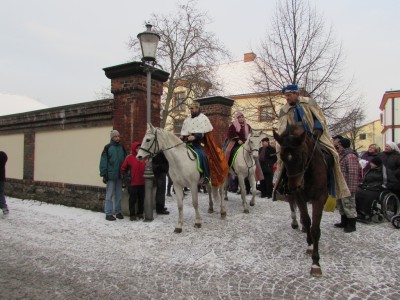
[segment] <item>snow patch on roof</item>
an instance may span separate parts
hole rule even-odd
[[[30,98],[26,96],[7,93],[0,92],[0,116],[20,113],[37,110],[48,108],[48,106],[34,99]]]
[[[232,62],[227,63],[216,66],[216,77],[221,84],[222,95],[226,97],[236,95],[251,94],[256,92],[256,88],[254,84],[254,78],[259,76],[257,64],[255,60],[246,62],[242,61],[238,61]]]

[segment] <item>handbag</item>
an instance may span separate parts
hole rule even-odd
[[[330,194],[324,206],[324,211],[329,212],[334,212],[336,208],[336,199],[332,197],[331,198]]]

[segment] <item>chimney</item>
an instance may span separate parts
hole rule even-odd
[[[257,55],[252,52],[248,53],[245,53],[244,56],[244,62],[250,62],[255,60],[256,56]]]

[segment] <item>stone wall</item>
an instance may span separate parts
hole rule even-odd
[[[32,199],[48,203],[64,205],[97,211],[103,211],[104,207],[105,193],[105,188],[90,186],[70,184],[51,182],[47,182],[28,180],[23,180],[7,179],[5,186],[6,195],[12,197],[20,199]]]

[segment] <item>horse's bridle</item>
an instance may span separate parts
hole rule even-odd
[[[152,134],[155,136],[152,143],[150,145],[148,149],[146,149],[142,147],[138,148],[149,154],[150,158],[152,158],[157,154],[161,152],[169,150],[174,148],[184,143],[182,140],[182,142],[170,147],[164,149],[160,149],[158,140],[157,135],[157,129],[155,129],[155,133],[149,133],[147,134]],[[154,144],[154,152],[151,152],[150,149],[151,149]]]
[[[294,188],[290,189],[288,187],[288,194],[294,192],[299,189],[302,189],[304,184],[304,175],[308,169],[313,158],[317,145],[317,141],[314,141],[314,146],[310,156],[309,157],[307,161],[307,157],[304,159],[306,155],[305,154],[303,150],[302,153],[302,160],[303,166],[301,171],[295,174],[288,174],[288,171],[286,166],[285,164],[286,172],[286,176],[289,178],[295,178],[301,176],[302,181],[301,179],[302,184]]]
[[[248,169],[248,173],[250,172],[250,168],[254,166],[257,163],[252,161],[251,160],[251,164],[248,164],[248,163],[245,156],[245,152],[249,153],[250,157],[253,157],[252,154],[255,151],[259,152],[258,148],[254,149],[252,147],[250,143],[250,138],[249,136],[247,143],[249,146],[250,150],[248,150],[243,146],[243,158],[245,162]]]

